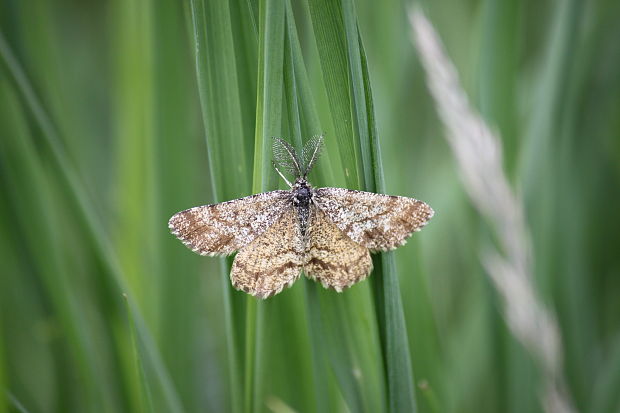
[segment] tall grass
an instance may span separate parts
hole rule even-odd
[[[489,246],[502,243],[468,199],[410,42],[405,2],[331,1],[226,0],[74,2],[25,2],[0,1],[0,360],[0,411],[178,412],[339,411],[395,412],[544,411],[539,396],[545,384],[535,361],[505,323],[501,302],[478,259]],[[535,258],[532,283],[536,296],[557,315],[567,392],[577,411],[613,412],[618,410],[620,389],[618,246],[620,242],[618,121],[620,55],[617,47],[619,7],[613,2],[423,2],[428,16],[443,39],[472,104],[502,137],[505,171],[512,187],[524,198]],[[326,151],[309,178],[315,186],[335,186],[412,196],[428,202],[438,212],[429,226],[394,253],[374,256],[375,269],[369,279],[339,295],[305,279],[270,300],[259,301],[231,289],[229,278],[231,259],[203,258],[191,253],[167,233],[166,220],[177,210],[285,187],[271,168],[271,137],[281,136],[299,148],[311,135],[325,134]]]

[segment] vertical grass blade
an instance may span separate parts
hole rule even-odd
[[[13,86],[2,80],[3,90],[9,90],[0,104],[0,115],[5,126],[12,131],[13,139],[2,139],[0,143],[0,172],[7,181],[6,192],[20,194],[11,201],[15,214],[15,223],[18,228],[24,228],[23,233],[27,235],[30,248],[26,253],[32,257],[36,272],[46,289],[47,298],[57,314],[60,327],[66,336],[74,358],[76,374],[83,380],[84,390],[81,401],[97,411],[103,411],[106,406],[104,394],[106,390],[96,386],[96,376],[101,367],[92,355],[95,349],[87,329],[83,314],[80,310],[69,277],[69,268],[60,258],[60,247],[51,235],[58,232],[58,205],[52,199],[52,182],[39,165],[31,135],[27,132],[26,123]],[[48,219],[37,210],[39,205],[46,205],[52,219]],[[28,229],[29,224],[39,229],[41,235]],[[34,190],[26,192],[20,190],[27,185]],[[1,51],[6,52],[5,45],[0,45]],[[59,278],[56,274],[64,275]]]
[[[395,260],[392,252],[386,252],[375,258],[380,264],[381,272],[377,272],[374,281],[374,295],[380,333],[382,338],[383,352],[387,374],[388,392],[388,399],[391,411],[395,412],[416,410],[414,381],[407,333],[397,271],[395,267]],[[385,193],[385,185],[381,154],[374,114],[374,107],[366,57],[360,35],[359,42],[363,83],[368,114],[366,125],[372,160],[370,164],[365,164],[365,168],[372,171],[375,190],[379,193]]]
[[[364,378],[356,377],[355,372],[362,360],[358,357],[359,351],[364,352],[356,343],[367,340],[371,349],[373,341],[361,337],[354,321],[357,314],[352,317],[350,313],[352,307],[356,307],[358,313],[363,312],[363,303],[357,299],[347,300],[346,305],[341,302],[344,297],[327,296],[315,282],[306,282],[305,287],[307,316],[312,353],[312,367],[316,404],[316,411],[331,411],[339,408],[331,397],[326,377],[330,374],[325,363],[329,360],[343,396],[351,411],[376,411],[377,403],[374,403],[377,386],[373,386],[373,371],[365,365],[358,373]],[[291,8],[287,8],[287,53],[285,61],[285,75],[292,80],[286,83],[287,105],[290,135],[297,148],[302,147],[302,139],[299,134],[307,139],[324,131],[326,126],[321,126],[314,101],[297,37],[293,14]],[[329,151],[326,151],[313,175],[317,180],[311,180],[315,184],[323,182],[327,185],[333,185],[334,180],[331,176]],[[333,135],[326,138],[333,141]]]
[[[5,375],[5,350],[3,340],[0,340],[0,389],[3,389],[0,392],[0,413],[5,413],[7,410],[7,400],[6,393],[7,385]],[[2,321],[2,313],[0,313],[0,331],[2,331],[4,327]],[[0,286],[4,286],[1,283]],[[0,311],[2,311],[1,307]]]
[[[138,342],[136,327],[133,317],[128,305],[126,305],[127,315],[127,321],[129,326],[132,351],[136,367],[136,371],[138,376],[137,380],[140,388],[140,411],[146,413],[150,413],[154,411],[153,406],[153,402],[150,385],[149,385],[146,374],[144,370],[144,358],[142,350]],[[123,296],[126,302],[127,297],[124,293]]]
[[[270,162],[271,156],[272,138],[282,135],[283,74],[284,44],[284,3],[271,0],[260,0],[259,5],[259,51],[255,143],[253,180],[252,189],[256,192],[264,191],[270,188],[269,177],[275,176]]]
[[[613,339],[611,353],[608,359],[608,363],[604,366],[594,386],[594,392],[587,410],[588,412],[599,413],[611,413],[618,410],[617,409],[620,404],[620,395],[617,390],[620,388],[620,334]]]
[[[162,393],[162,398],[167,410],[173,412],[181,412],[182,408],[152,336],[145,323],[142,315],[130,292],[118,259],[107,233],[100,219],[96,213],[97,209],[93,204],[86,188],[69,158],[64,146],[48,113],[35,92],[28,78],[0,32],[0,59],[7,69],[9,79],[19,93],[24,105],[32,116],[36,125],[40,130],[44,141],[48,147],[55,173],[59,175],[58,179],[66,187],[69,199],[84,227],[87,236],[105,270],[105,274],[109,277],[118,293],[119,297],[121,292],[127,292],[129,306],[133,313],[139,336],[143,342],[147,352],[148,362],[152,369],[153,373],[150,379],[157,383]],[[84,323],[76,322],[70,328],[76,328]],[[57,270],[56,274],[62,274],[67,272]],[[82,315],[79,311],[74,313]]]
[[[111,3],[112,14],[117,22],[117,30],[113,32],[111,41],[118,52],[114,60],[113,81],[114,95],[112,117],[115,142],[114,165],[116,165],[115,202],[118,206],[118,226],[114,230],[112,236],[126,280],[152,328],[157,325],[159,307],[158,302],[161,275],[160,254],[157,248],[161,236],[155,221],[158,203],[156,198],[157,186],[155,179],[155,90],[153,61],[153,4],[147,1],[129,0],[119,0]]]
[[[299,154],[303,145],[303,138],[321,133],[320,121],[314,103],[298,37],[291,2],[286,1],[286,42],[284,67],[285,71],[285,89],[286,93],[289,131],[294,145]],[[312,365],[312,383],[314,388],[313,397],[315,401],[315,412],[330,411],[327,398],[329,393],[325,378],[328,374],[321,338],[323,330],[320,318],[317,313],[320,305],[317,296],[317,284],[304,280],[305,306],[306,316],[308,323]]]
[[[253,144],[250,138],[243,135],[248,131],[242,127],[250,122],[247,111],[243,112],[240,97],[240,87],[239,68],[235,53],[230,7],[227,2],[216,2],[197,0],[191,0],[192,29],[196,53],[196,72],[204,126],[212,188],[216,202],[240,197],[247,194],[251,189],[250,170]],[[236,412],[242,411],[241,398],[235,394],[242,388],[241,376],[247,380],[246,370],[242,369],[240,360],[244,357],[244,348],[238,340],[237,333],[243,325],[244,304],[233,298],[229,278],[230,265],[221,265],[221,274],[224,299],[227,337],[229,355],[228,368],[232,409]],[[253,30],[250,26],[245,30]]]
[[[343,162],[353,160],[358,175],[356,180],[348,173],[347,183],[372,191],[383,191],[383,172],[380,161],[380,152],[376,132],[367,63],[360,36],[353,3],[345,0],[340,3],[332,2],[328,4],[318,1],[309,2],[325,82],[332,113],[340,114],[334,118],[336,130],[344,129],[338,137]],[[375,268],[373,278],[376,317],[379,327],[385,374],[384,380],[388,393],[388,407],[390,411],[415,411],[416,409],[408,341],[397,276],[392,255],[388,253],[374,258]]]
[[[342,165],[355,165],[355,170],[345,170],[345,178],[348,186],[352,188],[363,188],[363,175],[360,151],[351,123],[351,100],[349,86],[349,69],[345,39],[344,25],[342,19],[342,7],[340,1],[314,0],[308,0],[313,31],[318,50],[322,75],[326,91],[340,153]]]
[[[254,193],[263,192],[275,186],[275,182],[271,162],[272,137],[281,136],[282,130],[283,81],[285,7],[283,2],[276,0],[260,0],[259,5],[258,36],[258,71],[255,142],[254,149],[254,167],[252,189]],[[254,297],[247,297],[246,324],[245,409],[247,413],[260,411],[262,400],[261,380],[262,372],[263,319],[265,303],[257,301]]]
[[[368,322],[367,317],[369,309],[363,286],[357,293],[350,292],[345,296],[334,296],[319,290],[318,294],[320,306],[309,311],[321,311],[320,320],[312,314],[310,319],[321,332],[327,344],[325,352],[342,395],[349,409],[353,411],[383,411],[383,379],[377,379],[377,371],[373,363],[365,364],[374,353],[376,344],[374,337],[376,333],[374,322],[362,328],[358,322]],[[363,184],[363,173],[360,160],[360,147],[352,128],[351,107],[349,91],[349,72],[340,3],[324,1],[309,1],[308,5],[313,32],[317,47],[320,67],[331,119],[334,124],[324,129],[334,131],[335,136],[326,136],[326,141],[336,141],[346,185],[351,188],[361,188]],[[355,374],[360,368],[362,364],[364,380],[358,380]],[[324,182],[329,186],[334,186],[335,182]]]

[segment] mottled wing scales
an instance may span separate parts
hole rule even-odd
[[[340,188],[318,188],[315,193],[315,202],[335,224],[340,229],[354,241],[373,251],[381,251],[390,250],[404,244],[412,232],[420,230],[434,214],[433,210],[425,203],[411,198],[377,194]]]
[[[290,191],[272,191],[217,204],[201,206],[182,211],[174,215],[169,221],[171,232],[193,251],[202,255],[228,255],[240,249],[251,242],[263,233],[277,221],[290,203]]]
[[[233,263],[231,274],[231,280],[234,287],[245,292],[260,298],[267,298],[280,292],[285,287],[291,286],[298,279],[303,263],[304,247],[296,210],[291,206],[284,211],[279,220],[251,243],[240,250]]]
[[[311,206],[310,219],[308,229],[306,254],[305,258],[304,271],[308,277],[322,283],[324,287],[332,288],[339,292],[353,284],[366,278],[372,269],[372,261],[368,249],[359,244],[354,242],[345,234],[326,216],[324,212],[314,206]]]

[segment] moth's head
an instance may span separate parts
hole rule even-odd
[[[313,190],[306,180],[303,178],[297,178],[295,183],[292,187],[292,191],[294,195],[293,200],[294,204],[301,206],[308,206],[313,196]]]
[[[292,186],[284,177],[278,168],[295,177],[296,183],[300,178],[304,181],[319,157],[323,146],[323,135],[311,137],[303,147],[300,155],[292,145],[280,138],[274,138],[273,145],[273,156],[274,166],[276,170],[289,185]]]

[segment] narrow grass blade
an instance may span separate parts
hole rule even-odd
[[[118,223],[111,234],[126,281],[151,326],[157,325],[153,320],[159,320],[159,290],[162,278],[159,246],[162,235],[160,224],[156,222],[157,196],[156,168],[155,101],[156,89],[154,68],[151,62],[153,58],[153,3],[133,0],[111,1],[110,9],[116,23],[116,28],[111,37],[111,43],[117,52],[113,61],[113,100],[111,116],[115,150],[112,161],[117,179],[113,184],[114,192],[112,196],[118,206],[116,216]]]
[[[387,371],[388,397],[391,411],[415,411],[417,407],[415,400],[414,379],[411,364],[411,358],[397,271],[395,267],[395,260],[392,252],[387,252],[376,258],[381,265],[381,272],[376,272],[374,282],[375,302],[381,336],[383,340],[384,356]],[[368,114],[367,123],[369,143],[371,154],[371,162],[365,164],[365,168],[371,170],[375,188],[378,193],[385,193],[385,185],[380,148],[374,114],[374,107],[366,57],[360,36],[359,36],[362,76]]]
[[[620,394],[617,392],[620,387],[620,333],[612,342],[612,349],[605,366],[601,368],[597,381],[593,386],[594,392],[592,396],[590,405],[587,411],[594,413],[612,413],[617,411],[620,404]]]
[[[253,121],[249,116],[253,115],[247,108],[247,92],[242,89],[251,83],[252,70],[248,68],[245,77],[240,74],[242,69],[239,65],[235,53],[234,32],[244,37],[245,45],[248,49],[244,55],[250,65],[256,45],[252,48],[253,28],[249,26],[239,34],[237,24],[233,25],[232,17],[229,5],[225,2],[214,2],[198,0],[191,0],[192,29],[196,53],[196,72],[204,125],[212,187],[216,202],[237,198],[248,194],[252,188],[250,175],[252,162],[251,156],[253,145],[250,136],[246,136]],[[246,357],[244,347],[239,339],[243,337],[244,313],[246,305],[232,294],[229,278],[230,265],[221,264],[221,273],[225,312],[225,320],[229,355],[228,360],[228,371],[230,383],[230,399],[233,411],[238,412],[243,408],[242,399],[234,394],[242,389],[242,377],[248,379],[241,361]],[[245,4],[234,9],[236,14],[248,17],[249,10]],[[240,98],[242,91],[246,96],[245,105]]]
[[[7,412],[7,406],[8,404],[6,391],[4,391],[7,387],[6,379],[5,356],[5,346],[3,340],[0,340],[0,389],[4,389],[0,392],[0,413],[4,413]],[[2,315],[0,312],[0,331],[4,331],[4,326],[2,322]],[[0,281],[0,286],[4,286],[4,283]],[[2,311],[1,307],[0,311]]]
[[[68,156],[61,140],[50,117],[40,101],[19,63],[13,54],[2,34],[0,34],[0,57],[2,62],[6,67],[10,78],[41,131],[43,137],[50,150],[54,167],[63,183],[68,189],[70,200],[75,206],[79,216],[88,232],[88,236],[106,271],[119,291],[129,292],[118,258],[115,253],[108,235],[96,213],[97,209],[93,204],[83,183]],[[128,303],[134,314],[138,331],[148,353],[148,360],[154,371],[153,379],[157,381],[162,391],[169,412],[180,412],[182,409],[174,388],[152,338],[137,305],[128,292]]]
[[[355,183],[370,191],[383,191],[383,172],[381,167],[379,146],[376,133],[371,92],[366,60],[352,2],[344,1],[328,5],[320,2],[310,2],[311,10],[322,66],[332,112],[341,114],[342,129],[347,124],[347,131],[343,133],[353,145],[345,145],[345,137],[339,140],[343,162],[353,159],[359,174]],[[388,253],[374,258],[375,268],[373,276],[376,315],[381,338],[383,361],[385,365],[385,380],[388,393],[388,406],[391,411],[412,411],[416,410],[408,342],[396,272],[392,255]],[[355,157],[347,156],[352,151],[346,146],[354,146]],[[339,35],[341,39],[333,41],[333,37]],[[333,67],[343,68],[337,73]],[[348,178],[349,185],[354,184],[353,180]],[[346,89],[341,85],[349,85]],[[334,122],[339,122],[335,116]]]
[[[284,69],[289,131],[299,154],[301,152],[304,138],[321,133],[320,123],[310,86],[297,33],[297,29],[290,1],[286,1],[286,41]],[[327,398],[329,394],[325,378],[328,374],[322,339],[323,327],[318,313],[320,307],[317,296],[317,284],[304,280],[305,305],[306,317],[308,323],[312,365],[312,381],[314,389],[315,411],[319,412],[330,411]],[[328,162],[323,162],[323,166]]]
[[[270,181],[269,177],[275,177],[270,164],[272,143],[271,139],[282,134],[283,75],[284,25],[284,3],[270,0],[260,0],[259,5],[259,56],[255,143],[253,181],[252,188],[254,192],[262,192],[271,188],[270,183],[275,183],[275,179]]]
[[[345,43],[345,31],[342,19],[342,10],[341,3],[337,1],[317,0],[308,0],[314,36],[316,40],[322,73],[339,149],[342,165],[355,165],[355,170],[345,170],[345,177],[347,184],[350,188],[363,188],[363,176],[360,149],[352,127],[351,108],[351,100],[349,86],[349,67],[347,55],[347,47]]]
[[[283,115],[282,113],[283,97],[282,81],[283,77],[283,63],[285,10],[283,2],[276,0],[259,0],[258,45],[258,71],[256,121],[254,152],[253,193],[263,192],[275,186],[275,179],[270,160],[271,156],[272,138],[280,136],[282,132]],[[259,302],[253,297],[247,297],[246,315],[245,402],[246,413],[260,411],[262,400],[261,380],[262,372],[263,319],[265,303]]]
[[[7,194],[14,194],[8,200],[15,212],[15,224],[25,236],[30,248],[24,252],[30,256],[36,273],[45,289],[45,294],[58,317],[57,321],[66,337],[67,343],[72,352],[76,373],[83,381],[82,402],[94,408],[98,405],[105,406],[105,389],[96,385],[96,376],[101,367],[93,356],[95,347],[90,339],[83,312],[79,310],[74,290],[68,277],[69,267],[62,261],[58,243],[52,238],[52,234],[59,232],[58,221],[58,205],[54,201],[52,195],[53,189],[51,180],[47,177],[37,159],[36,150],[26,126],[26,121],[19,107],[18,98],[14,89],[8,82],[2,81],[6,93],[0,103],[0,116],[6,129],[11,131],[13,138],[0,140],[0,172],[6,180]],[[51,218],[44,216],[39,209],[39,205],[45,205]],[[32,191],[22,191],[27,185]],[[30,230],[30,225],[38,231]]]
[[[144,370],[144,358],[141,347],[138,342],[136,327],[131,311],[128,305],[126,305],[127,319],[129,326],[132,351],[136,367],[137,379],[140,389],[140,399],[141,403],[140,408],[141,412],[154,412],[153,405],[152,392]],[[123,293],[123,298],[127,301],[127,295]]]
[[[286,3],[286,22],[284,50],[284,62],[283,66],[284,72],[284,89],[286,100],[285,106],[287,114],[288,128],[290,136],[289,138],[298,155],[302,153],[303,144],[303,140],[300,111],[300,102],[298,98],[298,80],[294,62],[296,58],[294,47],[299,45],[293,44],[297,41],[296,36],[294,19],[289,0]]]
[[[28,411],[23,404],[12,394],[8,392],[7,393],[7,398],[11,406],[19,413],[29,413],[29,409]]]
[[[320,287],[309,286],[308,302],[310,306],[318,302],[320,307],[308,308],[312,312],[321,311],[321,318],[311,313],[310,320],[313,329],[321,333],[324,341],[328,341],[325,354],[338,384],[343,398],[351,411],[377,411],[383,403],[375,401],[381,399],[382,391],[381,386],[371,386],[368,382],[361,383],[354,374],[364,356],[372,354],[373,342],[372,335],[376,332],[371,328],[360,331],[356,322],[365,316],[368,309],[362,296],[348,292],[346,296],[333,296],[320,291]],[[316,42],[323,81],[333,126],[327,129],[335,131],[335,136],[325,138],[336,141],[347,186],[351,188],[360,188],[363,183],[363,176],[360,162],[360,149],[351,125],[351,102],[349,94],[349,70],[344,41],[344,30],[341,14],[341,6],[339,2],[320,1],[308,1],[310,20]],[[364,377],[370,382],[374,382],[376,375],[369,366],[364,365]],[[314,299],[313,293],[318,293],[318,301]],[[332,181],[325,183],[330,186],[335,185]]]
[[[244,136],[244,122],[240,99],[240,86],[237,63],[235,58],[231,17],[229,6],[223,2],[214,2],[199,0],[191,0],[191,7],[194,41],[196,49],[196,71],[206,139],[213,190],[217,202],[238,197],[249,192],[251,188],[249,179],[250,173],[252,142]]]

